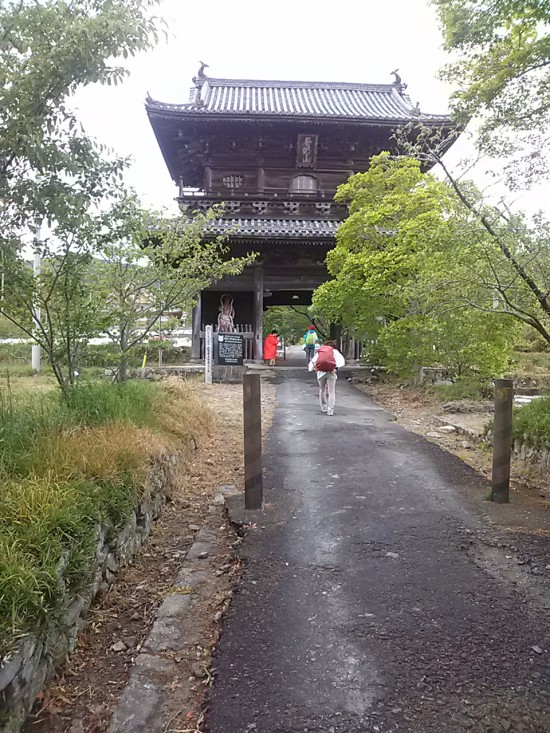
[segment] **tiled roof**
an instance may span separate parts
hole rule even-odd
[[[146,103],[149,111],[177,112],[200,116],[234,115],[246,117],[273,116],[299,118],[320,118],[355,120],[378,120],[403,121],[415,119],[427,119],[444,122],[450,119],[445,115],[425,115],[412,106],[410,99],[404,92],[404,84],[372,84],[238,80],[206,78],[197,81],[197,86],[192,88],[189,103],[177,105],[158,102],[149,98]]]
[[[212,236],[229,235],[236,238],[249,238],[296,239],[333,239],[341,221],[330,220],[269,219],[221,218],[211,220],[208,226],[208,231]]]

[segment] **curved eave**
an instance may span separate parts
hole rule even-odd
[[[300,123],[325,125],[346,124],[368,126],[393,127],[397,125],[402,125],[412,122],[418,122],[429,125],[441,125],[456,128],[456,124],[448,115],[411,115],[399,117],[390,117],[335,115],[329,117],[321,115],[304,115],[281,113],[232,113],[195,110],[181,106],[170,106],[147,101],[146,108],[150,121],[154,118],[167,120],[176,119],[181,122],[204,122],[208,123],[217,121],[253,123],[264,122],[268,123],[279,122]]]

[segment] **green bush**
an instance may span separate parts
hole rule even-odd
[[[365,366],[386,366],[388,357],[387,351],[383,345],[377,340],[367,340],[364,344],[361,356],[361,360]]]
[[[524,434],[534,439],[534,442],[550,441],[550,396],[534,400],[526,405],[519,408],[514,408],[513,419],[513,433],[514,437],[523,438]]]
[[[175,347],[171,341],[151,341],[146,344],[141,344],[130,350],[128,354],[128,365],[133,368],[141,368],[145,352],[148,356],[148,362],[158,362],[158,349],[162,348],[163,352],[162,356],[164,364],[179,364],[188,360],[188,349]],[[120,354],[112,344],[92,345],[88,344],[84,349],[80,358],[80,367],[102,367],[107,368],[117,366],[120,362]]]

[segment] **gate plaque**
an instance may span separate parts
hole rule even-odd
[[[243,338],[242,334],[228,333],[218,333],[217,350],[217,355],[216,364],[222,366],[243,366]]]

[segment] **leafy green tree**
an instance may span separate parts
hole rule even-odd
[[[314,304],[329,320],[338,321],[346,328],[353,327],[366,339],[383,346],[393,371],[412,372],[416,367],[440,364],[454,368],[458,374],[470,369],[485,373],[501,370],[516,333],[515,320],[545,327],[537,318],[536,303],[495,240],[472,214],[449,184],[421,171],[420,160],[406,157],[393,158],[387,153],[372,159],[369,171],[354,176],[337,192],[337,200],[350,203],[350,215],[338,230],[336,248],[328,254],[327,265],[334,279],[321,286],[315,293]],[[514,247],[507,225],[493,222],[508,249]],[[514,251],[518,258],[523,246],[519,242]],[[475,196],[476,190],[470,185],[468,195]]]
[[[17,327],[44,350],[60,388],[66,394],[69,388],[74,385],[80,353],[87,339],[97,335],[104,324],[103,304],[96,289],[92,285],[89,278],[92,255],[93,228],[81,226],[71,234],[63,231],[63,238],[46,238],[42,241],[36,240],[33,246],[34,251],[40,255],[42,262],[39,273],[34,271],[33,266],[16,248],[7,251],[3,263],[3,273],[4,285],[0,299],[0,314]]]
[[[91,206],[100,201],[112,191],[113,178],[121,174],[123,161],[107,156],[102,148],[85,135],[70,105],[70,98],[78,88],[97,82],[116,84],[126,75],[125,69],[116,59],[127,57],[150,47],[157,38],[157,23],[149,14],[149,8],[155,4],[153,0],[6,0],[0,4],[0,236],[3,249],[37,218],[47,220],[51,228],[69,231],[79,225]]]
[[[255,257],[229,258],[221,238],[207,243],[203,241],[204,231],[210,220],[218,214],[215,210],[202,214],[196,212],[191,216],[183,216],[175,219],[143,210],[135,196],[129,195],[116,202],[104,217],[101,245],[93,269],[94,290],[102,302],[103,329],[111,340],[119,356],[118,377],[124,380],[130,356],[159,323],[163,313],[177,309],[188,310],[199,292],[212,282],[227,276],[239,274]]]
[[[452,98],[454,109],[460,121],[465,123],[475,116],[481,123],[479,142],[482,150],[493,155],[520,155],[528,176],[534,177],[546,170],[545,151],[547,147],[550,123],[550,5],[547,0],[432,0],[437,9],[444,35],[445,47],[457,60],[447,65],[442,75],[458,87]]]
[[[272,329],[276,329],[279,335],[282,336],[287,344],[295,344],[302,343],[302,338],[310,325],[314,324],[317,328],[321,336],[327,335],[327,329],[323,319],[310,308],[304,307],[302,308],[294,306],[274,306],[268,308],[264,316],[264,336],[271,332]]]
[[[150,47],[156,40],[158,23],[149,13],[157,0],[6,0],[0,4],[0,241],[3,284],[0,313],[44,347],[60,386],[65,391],[73,382],[80,344],[100,326],[93,313],[102,317],[86,278],[94,251],[98,206],[118,189],[125,162],[111,155],[84,133],[70,104],[70,98],[79,88],[96,82],[116,84],[128,73],[119,61]],[[25,233],[38,221],[47,223],[48,239],[35,247],[45,259],[41,273],[36,277],[25,260]]]

